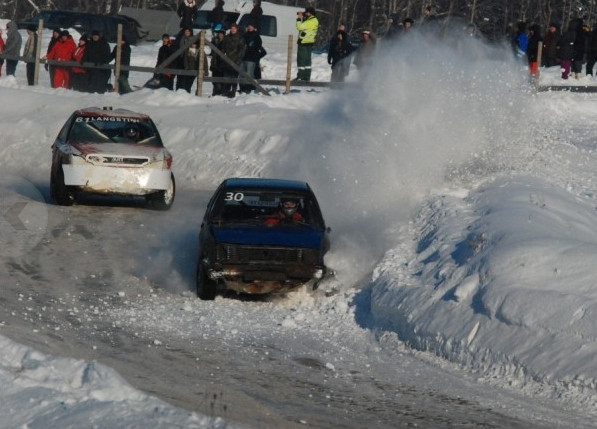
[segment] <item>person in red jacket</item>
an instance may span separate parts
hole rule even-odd
[[[88,77],[87,73],[85,69],[81,67],[73,67],[71,73],[71,88],[77,91],[88,92]],[[72,60],[76,62],[80,63],[85,52],[88,40],[87,36],[83,35],[79,40],[79,43],[73,55]]]
[[[60,39],[53,47],[51,51],[47,54],[46,59],[58,61],[71,61],[76,50],[76,46],[74,40],[67,30],[63,30],[60,34]],[[57,88],[61,87],[66,88],[70,88],[70,67],[63,67],[57,66],[54,75],[54,87]]]
[[[279,210],[265,220],[265,224],[268,226],[274,226],[282,224],[289,224],[304,223],[304,217],[297,211],[299,207],[298,201],[294,199],[286,198],[287,199],[282,199],[279,206]]]

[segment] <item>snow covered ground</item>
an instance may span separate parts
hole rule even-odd
[[[432,45],[416,38],[379,58],[362,85],[339,90],[295,90],[283,96],[280,88],[271,88],[272,97],[250,94],[231,100],[221,98],[197,97],[181,92],[141,90],[125,96],[84,94],[50,88],[43,70],[39,87],[27,87],[22,63],[15,78],[0,77],[0,165],[3,173],[0,227],[4,275],[35,246],[55,239],[48,222],[47,189],[37,189],[49,174],[51,143],[66,118],[75,108],[99,105],[129,108],[151,114],[175,160],[174,169],[179,189],[210,192],[229,175],[306,179],[313,187],[332,232],[332,249],[325,262],[338,273],[327,289],[334,296],[316,299],[302,291],[281,301],[251,304],[221,298],[206,304],[193,297],[192,267],[148,280],[141,276],[126,281],[168,292],[129,300],[125,306],[102,308],[101,314],[150,338],[158,331],[184,339],[186,327],[217,318],[216,326],[206,335],[230,341],[237,337],[279,337],[289,341],[308,325],[315,342],[328,342],[331,351],[323,365],[336,372],[355,349],[372,366],[383,352],[417,350],[438,366],[476,379],[476,389],[502,389],[522,394],[529,399],[529,415],[539,418],[537,410],[549,404],[556,416],[541,423],[589,428],[597,414],[597,266],[597,199],[595,174],[597,167],[597,99],[591,94],[561,92],[533,93],[524,68],[510,61],[509,51],[462,39]],[[229,423],[170,406],[130,387],[116,372],[98,363],[45,355],[0,336],[1,427],[47,427],[48,418],[58,427],[82,427],[90,421],[100,427],[223,427]],[[285,54],[271,53],[264,62],[264,78],[284,78]],[[133,65],[154,66],[158,45],[133,46]],[[330,73],[324,56],[315,56],[313,80],[329,80]],[[542,71],[542,82],[557,82],[559,69]],[[177,257],[162,253],[154,273]],[[142,85],[150,76],[132,73],[131,84]],[[47,309],[24,305],[31,318]],[[266,310],[272,313],[256,325],[250,323]],[[22,295],[12,298],[26,301],[28,284],[22,284]],[[0,313],[0,334],[10,315]],[[62,279],[48,269],[44,274],[57,283]],[[11,210],[22,201],[17,223]],[[194,219],[176,219],[197,226],[201,212]],[[358,71],[351,70],[351,81],[359,81]]]

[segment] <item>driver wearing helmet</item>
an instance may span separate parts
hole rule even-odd
[[[299,223],[304,222],[303,216],[297,211],[299,207],[299,203],[296,199],[288,198],[283,198],[280,202],[278,210],[270,217],[265,221],[265,225],[272,226],[287,223]]]
[[[124,129],[124,137],[131,140],[138,141],[140,135],[138,126],[134,124],[128,124]]]

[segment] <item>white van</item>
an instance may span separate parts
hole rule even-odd
[[[295,44],[297,35],[296,24],[297,12],[305,10],[302,8],[279,5],[268,2],[262,1],[261,6],[263,10],[263,14],[260,25],[260,34],[262,38],[265,49],[269,52],[285,52],[288,47],[288,36],[293,35]],[[228,29],[231,23],[237,23],[244,33],[253,5],[252,0],[225,0],[224,8],[225,14],[224,28]],[[203,30],[212,29],[212,24],[210,21],[211,12],[215,6],[215,0],[207,0],[201,7],[199,11],[198,17],[195,22],[194,28]]]

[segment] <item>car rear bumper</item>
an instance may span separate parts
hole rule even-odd
[[[100,193],[108,193],[134,195],[144,195],[157,191],[169,189],[171,181],[171,171],[166,169],[150,168],[112,167],[82,165],[70,164],[62,164],[63,169],[65,185],[78,187],[85,192]]]

